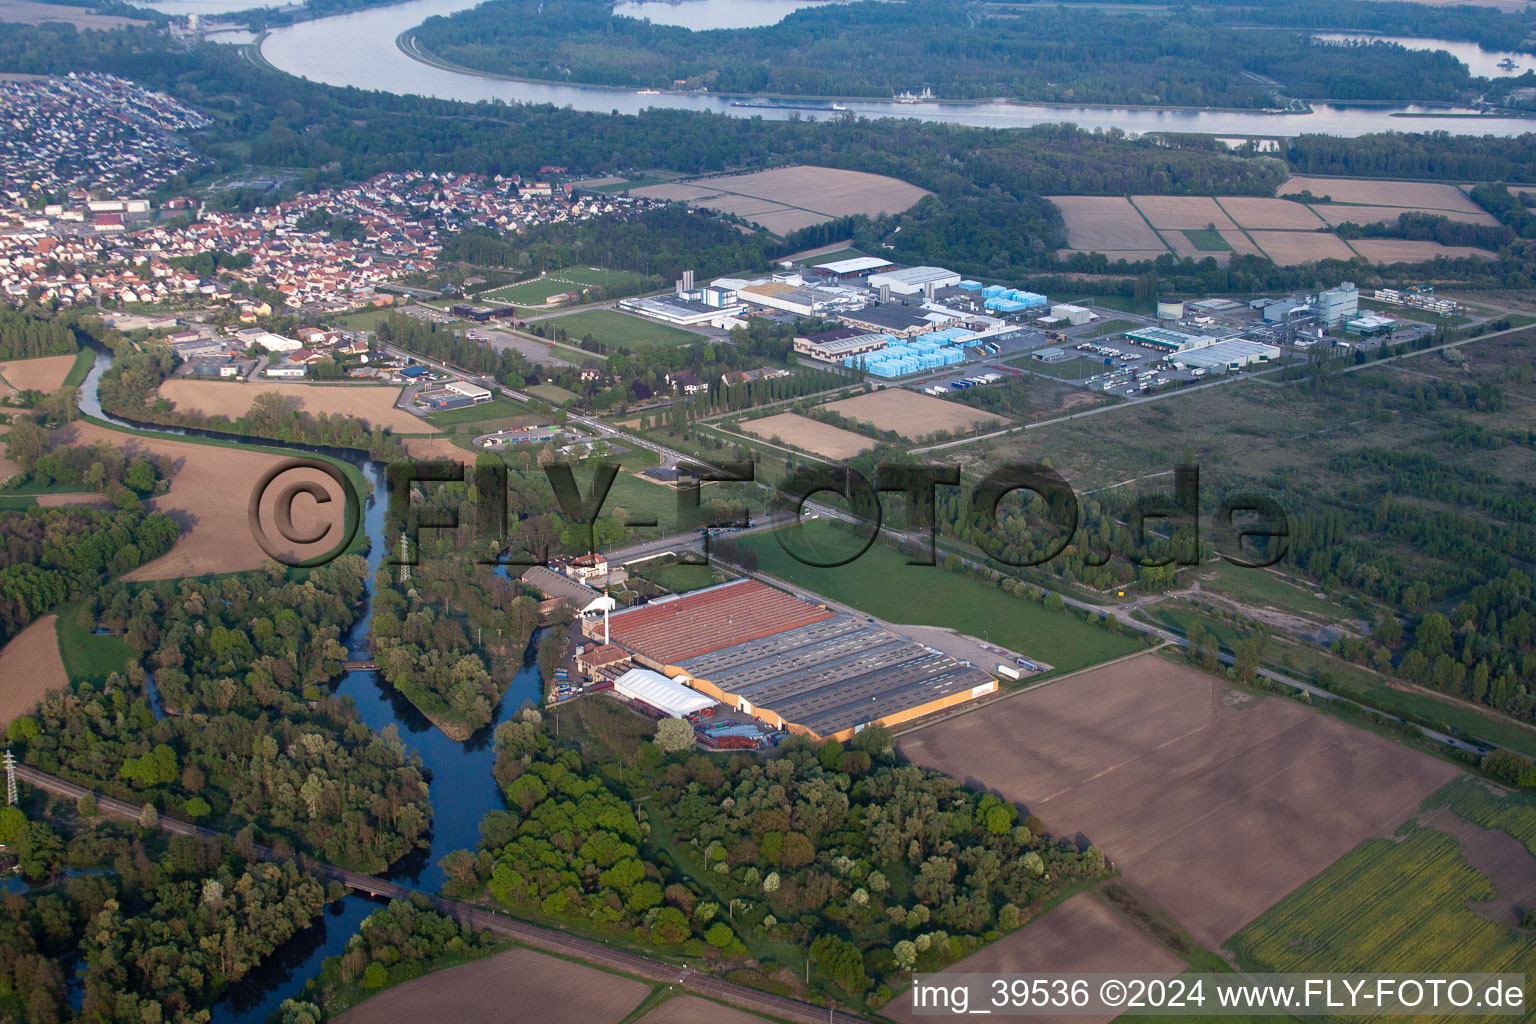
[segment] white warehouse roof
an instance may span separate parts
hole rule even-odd
[[[881,269],[892,265],[890,261],[876,257],[858,257],[817,265],[815,269],[841,275]]]
[[[636,668],[626,672],[615,680],[614,688],[617,693],[643,702],[674,717],[680,718],[715,704],[714,700],[651,670]]]
[[[959,284],[960,275],[943,268],[928,266],[920,266],[871,275],[867,280],[870,287],[877,289],[882,286],[889,286],[893,292],[900,294],[914,294],[922,290],[925,285],[932,284],[938,287],[947,287]]]

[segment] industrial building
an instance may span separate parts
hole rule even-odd
[[[929,289],[939,289],[958,286],[961,280],[961,276],[944,268],[921,266],[869,275],[868,284],[873,289],[888,288],[893,295],[914,295],[923,294]]]
[[[886,335],[858,328],[841,328],[835,330],[796,337],[792,345],[796,353],[829,362],[841,362],[845,359],[884,349],[890,340]]]
[[[1395,318],[1377,315],[1368,315],[1345,322],[1345,328],[1354,333],[1369,337],[1392,332],[1399,323]]]
[[[1064,321],[1073,326],[1078,326],[1089,323],[1096,315],[1087,308],[1071,304],[1058,304],[1051,307],[1051,316]]]
[[[680,718],[712,706],[715,700],[653,671],[634,667],[614,679],[614,692],[628,699],[639,702],[667,717]]]
[[[1216,340],[1207,336],[1195,335],[1160,327],[1147,327],[1125,332],[1124,337],[1144,346],[1170,353],[1181,353],[1192,349],[1210,345]]]
[[[816,265],[813,269],[824,277],[836,280],[854,280],[875,273],[889,270],[893,265],[890,261],[876,257],[859,257]]]
[[[881,303],[853,312],[842,315],[841,319],[851,326],[877,333],[889,334],[897,338],[909,338],[934,329],[937,325],[931,315],[920,308],[896,303]]]
[[[986,673],[854,616],[833,612],[752,580],[740,580],[613,614],[606,625],[612,643],[630,652],[638,664],[653,668],[685,692],[704,696],[706,706],[717,700],[787,731],[819,738],[847,738],[869,724],[895,725],[995,692],[998,682]],[[626,686],[639,694],[641,680],[655,699],[680,708],[683,697],[675,691],[657,689],[656,680],[644,675]],[[583,626],[589,636],[602,635],[603,621],[588,619]],[[643,695],[634,698],[659,707]]]
[[[447,390],[469,400],[471,404],[482,404],[490,402],[493,397],[492,392],[487,388],[462,380],[446,381],[443,386]]]
[[[622,300],[619,304],[621,309],[677,326],[698,326],[708,324],[725,316],[731,316],[745,311],[745,306],[738,302],[723,306],[713,306],[701,301],[672,295],[655,297],[635,297]]]
[[[1058,347],[1046,347],[1034,351],[1030,354],[1033,359],[1047,363],[1057,363],[1066,361],[1073,358],[1073,354]]]
[[[1281,351],[1278,347],[1244,339],[1230,339],[1198,348],[1184,350],[1179,353],[1179,361],[1192,368],[1202,368],[1215,372],[1235,371],[1250,366],[1265,363],[1280,357]]]
[[[1317,297],[1316,306],[1319,318],[1325,327],[1335,327],[1358,316],[1358,288],[1351,282],[1343,282],[1336,288],[1320,292]]]
[[[546,566],[532,566],[521,575],[521,581],[535,588],[547,599],[563,599],[576,614],[586,620],[617,607],[614,599]],[[596,628],[596,636],[602,636],[602,623],[599,617]]]

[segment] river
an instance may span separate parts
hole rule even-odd
[[[1483,50],[1477,43],[1426,38],[1356,33],[1324,33],[1312,37],[1318,41],[1339,44],[1380,42],[1397,44],[1411,50],[1448,52],[1468,67],[1473,76],[1488,78],[1516,77],[1536,67],[1536,56],[1528,53]],[[1505,59],[1516,65],[1513,69],[1499,66]]]
[[[641,94],[631,90],[500,79],[428,65],[406,54],[396,40],[431,16],[444,16],[475,6],[477,0],[411,0],[405,3],[322,18],[272,30],[261,44],[261,55],[276,68],[310,80],[336,86],[466,101],[549,104],[592,112],[635,114],[647,108],[675,108],[776,119],[838,115],[797,110],[733,106],[734,98],[702,93]],[[1307,132],[1351,137],[1374,132],[1442,130],[1460,134],[1512,136],[1536,130],[1536,121],[1513,117],[1479,116],[1472,110],[1422,107],[1346,107],[1319,103],[1309,113],[1281,114],[1247,111],[1062,106],[997,102],[904,104],[891,101],[848,100],[843,103],[852,113],[869,117],[898,117],[999,128],[1071,121],[1087,129],[1121,129],[1129,133],[1188,132],[1240,138],[1292,136]],[[680,13],[692,5],[679,4]]]
[[[401,859],[384,876],[435,893],[445,879],[438,860],[455,849],[475,849],[479,839],[479,822],[488,811],[504,807],[492,774],[494,725],[528,702],[538,703],[544,690],[536,663],[537,633],[490,724],[462,743],[449,739],[373,671],[346,672],[334,692],[352,700],[362,721],[378,732],[393,724],[403,742],[418,753],[429,776],[433,818],[430,849]],[[297,995],[306,980],[318,974],[323,959],[341,953],[362,919],[379,904],[351,894],[326,910],[325,915],[278,950],[213,1007],[212,1021],[228,1024],[263,1024],[283,1000]],[[324,453],[350,462],[364,472],[374,487],[364,509],[363,528],[370,542],[367,554],[370,576],[361,615],[341,639],[352,657],[368,658],[372,607],[372,572],[378,569],[384,554],[385,466],[360,452],[325,449]],[[100,376],[111,363],[111,353],[101,350],[81,387],[79,408],[87,414],[125,427],[175,436],[212,435],[206,432],[128,423],[102,412],[97,392]],[[318,449],[253,438],[253,443],[310,453]]]

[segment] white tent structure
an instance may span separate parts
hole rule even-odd
[[[716,704],[714,700],[651,670],[636,668],[626,672],[615,680],[614,691],[620,695],[642,702],[672,717],[679,718]]]

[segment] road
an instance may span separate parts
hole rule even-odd
[[[662,458],[664,466],[675,467],[679,462],[698,463],[698,459],[629,433],[592,417],[572,415],[569,420],[606,438],[655,452]],[[1258,674],[1267,679],[1309,693],[1314,700],[1328,700],[1361,708],[1365,707],[1308,682],[1260,667]],[[1028,425],[1027,429],[1126,407],[1130,404],[1163,399],[1218,385],[1223,382],[1213,382],[1160,393],[1134,403],[1123,403]],[[1183,647],[1188,646],[1184,638],[1168,630],[1126,617],[1120,620],[1122,626]],[[1342,372],[1350,372],[1386,362],[1456,347],[1510,332],[1496,332],[1435,347],[1346,368]],[[840,509],[807,500],[804,507],[806,512],[856,525],[863,522],[857,517]],[[1456,737],[1420,726],[1425,737],[1465,751],[1485,754],[1488,748],[1476,745]],[[1057,592],[1069,608],[1097,613],[1122,609],[1092,604],[1064,593]],[[464,374],[489,387],[525,403],[529,397],[492,380]],[[411,357],[422,363],[453,373],[465,372],[400,350],[388,349],[392,354]],[[923,535],[882,527],[882,531],[901,541],[922,541]],[[1402,718],[1374,709],[1366,709],[1391,721],[1404,722]],[[957,552],[967,567],[987,565]],[[950,446],[936,445],[912,450],[914,454]],[[1232,664],[1233,656],[1224,654],[1220,656],[1224,664]],[[1258,377],[1281,368],[1247,376]],[[958,443],[973,443],[978,438],[970,438]]]
[[[604,944],[515,919],[480,907],[424,892],[435,910],[461,923],[502,934],[526,946],[605,967],[659,983],[678,986],[747,1010],[807,1024],[862,1024],[864,1018],[734,984],[661,959],[611,947]],[[353,890],[379,899],[407,899],[418,890],[387,880],[301,857],[301,868],[318,878],[337,881]],[[16,770],[18,779],[61,798],[76,801],[87,792],[85,788],[20,763]],[[219,836],[218,832],[161,815],[158,828],[169,834],[208,838]],[[99,812],[136,822],[141,809],[112,798],[96,795]],[[267,847],[255,846],[255,858],[275,861],[284,859]]]

